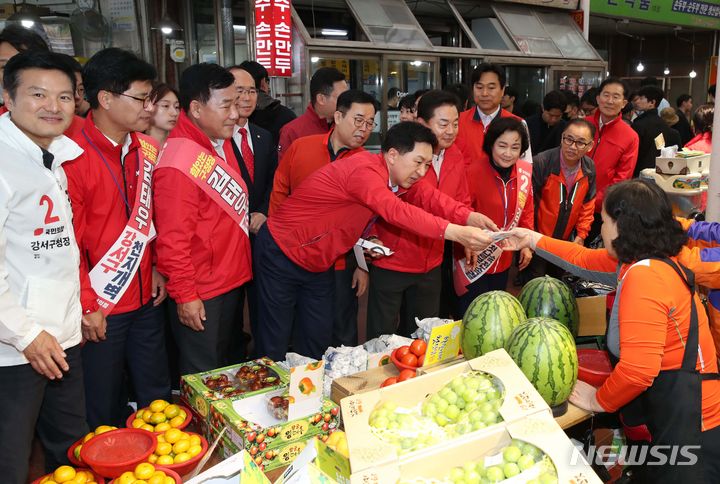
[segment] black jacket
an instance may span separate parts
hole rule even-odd
[[[258,95],[258,103],[256,109],[250,117],[250,122],[255,124],[271,133],[273,144],[277,145],[279,141],[279,135],[280,131],[283,126],[297,117],[295,113],[289,108],[281,104],[279,100],[274,99],[265,93],[260,91]]]
[[[541,113],[527,117],[526,122],[530,137],[530,142],[532,153],[539,153],[560,146],[561,136],[567,121],[561,120],[553,126],[549,126],[542,118]]]
[[[658,114],[657,109],[651,109],[643,113],[636,118],[632,124],[632,128],[635,130],[639,137],[638,160],[634,172],[634,177],[638,177],[640,172],[645,168],[655,168],[655,158],[660,155],[660,151],[656,148],[655,139],[658,135],[662,133],[665,141],[665,146],[679,145],[677,147],[682,147],[680,136],[678,132],[667,125]]]
[[[236,144],[234,136],[232,140],[232,146],[240,169],[241,175],[247,186],[249,194],[249,213],[260,212],[267,216],[270,194],[272,189],[274,174],[277,167],[277,145],[273,143],[271,134],[266,130],[252,123],[248,123],[249,131],[252,141],[252,148],[254,156],[254,181],[250,180],[249,174],[241,153],[240,146]]]
[[[681,139],[681,143],[680,148],[689,142],[694,136],[692,132],[690,124],[687,119],[684,113],[677,109],[676,108],[676,113],[679,117],[679,121],[675,124],[670,127],[677,130],[679,134]]]

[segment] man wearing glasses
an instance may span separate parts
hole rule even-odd
[[[533,191],[535,199],[536,214],[535,221],[537,231],[545,235],[574,242],[583,245],[592,224],[595,207],[595,166],[593,160],[586,156],[593,146],[595,127],[586,119],[574,119],[569,121],[562,133],[560,146],[537,154],[533,159]],[[545,267],[546,262],[541,258],[534,258],[527,270],[534,275],[546,274],[545,268],[553,272],[553,267]]]
[[[141,133],[149,127],[153,107],[149,97],[156,74],[155,68],[130,52],[110,47],[95,54],[84,67],[83,80],[91,110],[80,133],[74,140],[85,151],[85,155],[64,166],[73,210],[73,221],[82,257],[81,273],[84,345],[82,355],[85,378],[87,417],[91,428],[103,424],[120,426],[127,416],[122,398],[127,396],[123,377],[126,366],[136,394],[138,406],[145,406],[155,399],[167,399],[170,395],[168,364],[166,356],[163,311],[159,305],[166,297],[165,280],[153,267],[153,247],[148,241],[154,236],[150,231],[152,212],[149,189],[157,148],[155,140]]]
[[[333,129],[327,134],[308,136],[295,141],[282,158],[275,175],[270,202],[270,215],[276,212],[278,208],[305,179],[319,169],[337,160],[342,159],[364,150],[363,146],[375,127],[374,119],[377,106],[375,99],[369,94],[358,90],[348,90],[338,96]],[[350,346],[357,345],[357,324],[358,298],[367,290],[369,276],[366,271],[358,268],[352,251],[339,259],[335,265],[335,290],[334,305],[333,346],[345,345]]]
[[[628,101],[628,88],[624,81],[613,77],[609,77],[601,83],[596,99],[598,106],[593,115],[584,118],[595,126],[594,144],[588,154],[595,162],[597,175],[596,184],[597,193],[595,203],[595,212],[593,224],[586,240],[589,244],[599,235],[602,222],[600,215],[605,192],[610,185],[632,178],[638,156],[639,138],[636,132],[621,119],[621,113]]]

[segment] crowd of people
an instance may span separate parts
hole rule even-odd
[[[692,112],[692,98],[680,96],[677,111],[664,115],[662,90],[651,84],[631,95],[624,81],[611,76],[581,97],[553,90],[544,97],[540,112],[521,117],[516,109],[517,92],[507,85],[503,67],[485,63],[474,69],[470,84],[388,97],[402,120],[388,130],[378,154],[363,148],[373,130],[379,105],[371,95],[350,87],[340,70],[320,67],[311,77],[308,109],[298,117],[270,95],[268,71],[252,60],[228,68],[206,63],[189,66],[179,78],[179,90],[158,82],[156,68],[130,52],[110,47],[97,53],[82,67],[71,57],[53,52],[29,30],[10,26],[0,33],[3,97],[0,131],[0,336],[0,412],[9,417],[0,420],[0,452],[15,456],[0,463],[5,482],[25,482],[34,434],[42,441],[48,470],[65,462],[67,447],[93,427],[124,423],[130,399],[142,407],[157,399],[170,399],[174,369],[181,374],[202,372],[263,355],[281,361],[288,350],[319,359],[329,346],[358,345],[358,298],[368,292],[367,339],[389,333],[410,334],[416,317],[461,316],[475,297],[487,291],[506,288],[514,256],[493,238],[493,231],[523,228],[582,246],[597,238],[603,223],[603,201],[609,188],[654,164],[656,136],[662,132],[668,144],[683,144],[703,150],[711,145],[712,105],[701,105],[693,115],[694,134],[674,128]],[[518,245],[516,255],[521,278],[560,270],[534,257],[534,244]],[[353,249],[359,238],[388,247],[394,254],[385,257],[369,248],[359,257]],[[247,306],[252,345],[243,330]],[[624,109],[632,101],[630,122]]]

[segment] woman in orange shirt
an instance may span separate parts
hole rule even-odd
[[[653,446],[670,446],[652,448],[634,477],[640,477],[640,482],[720,482],[720,385],[716,353],[706,314],[694,289],[694,274],[681,264],[687,258],[687,234],[673,216],[667,196],[654,184],[639,180],[631,180],[614,185],[608,190],[603,206],[601,232],[605,249],[591,250],[572,243],[550,238],[526,229],[516,228],[505,249],[533,248],[538,255],[563,266],[608,275],[615,271],[618,287],[607,334],[608,349],[619,360],[606,382],[598,389],[578,380],[569,401],[582,408],[596,412],[620,412],[629,440],[649,439]],[[647,433],[637,433],[643,425]],[[672,446],[698,446],[683,449]]]

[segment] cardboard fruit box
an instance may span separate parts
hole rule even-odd
[[[210,423],[212,431],[216,435],[220,428],[227,427],[224,437],[239,450],[247,449],[252,457],[269,456],[269,452],[273,451],[273,456],[261,464],[267,470],[289,464],[304,447],[304,442],[316,435],[327,435],[340,425],[339,405],[327,399],[323,399],[321,408],[309,415],[290,421],[285,421],[278,419],[268,411],[268,399],[283,392],[281,390],[264,394],[256,395],[239,400],[225,399],[211,402]]]
[[[557,476],[557,482],[561,484],[601,484],[602,482],[589,465],[583,455],[579,452],[550,415],[542,412],[494,429],[489,433],[467,436],[435,449],[431,449],[393,463],[353,473],[351,477],[351,484],[372,482],[381,484],[403,482],[451,482],[450,477],[454,469],[465,466],[463,472],[475,472],[490,482],[495,482],[488,473],[488,468],[494,466],[504,470],[506,464],[511,462],[518,466],[507,470],[512,476],[504,475],[505,482],[512,483],[526,482],[534,478],[544,482],[541,476],[549,471]],[[524,451],[504,454],[508,446],[515,446],[519,451],[518,440]],[[535,457],[524,461],[518,457],[523,454]],[[529,450],[526,444],[530,444],[536,448]],[[543,453],[549,460],[542,458]]]
[[[399,372],[393,364],[384,365],[343,377],[337,378],[333,380],[331,388],[331,399],[335,402],[339,404],[342,399],[348,396],[366,392],[378,389],[387,378],[399,376]]]
[[[550,408],[505,350],[499,349],[474,359],[370,392],[346,397],[341,402],[344,425],[347,436],[351,465],[353,473],[375,466],[397,461],[400,455],[408,457],[424,449],[438,448],[457,438],[483,434],[536,413],[551,415]],[[463,393],[462,400],[469,411],[454,412],[461,406],[456,391]],[[468,388],[458,386],[469,380]],[[448,402],[454,400],[452,410]],[[446,401],[442,406],[437,399]],[[447,389],[453,385],[453,392]]]
[[[195,374],[186,375],[181,378],[181,399],[192,409],[197,420],[197,424],[203,429],[203,433],[207,436],[207,425],[202,422],[208,419],[210,404],[214,401],[227,398],[240,399],[274,390],[286,386],[289,378],[287,371],[268,358],[260,358],[256,360]],[[264,369],[268,376],[264,377],[260,388],[254,388],[249,380],[236,377],[243,368]]]
[[[306,440],[298,440],[285,443],[277,448],[267,449],[260,451],[260,446],[251,447],[246,450],[256,465],[262,470],[266,472],[278,468],[290,465],[312,440],[308,439]],[[243,451],[237,445],[224,435],[218,445],[218,450],[223,459],[227,459]]]

